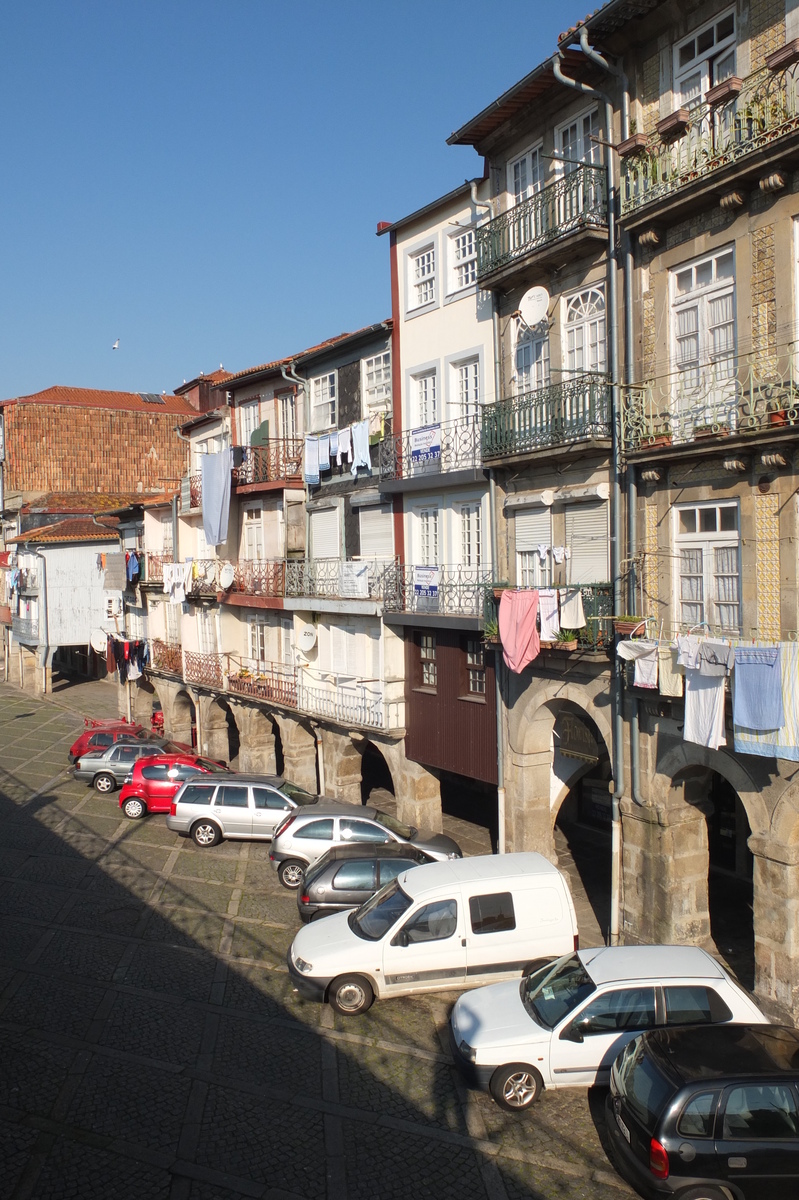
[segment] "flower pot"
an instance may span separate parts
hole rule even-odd
[[[725,426],[720,426],[716,429],[711,425],[701,427],[695,427],[694,434],[695,439],[701,439],[715,437],[725,437],[729,435],[729,427]]]
[[[643,619],[634,620],[618,619],[614,619],[614,627],[617,635],[622,636],[628,636],[644,625]]]
[[[799,37],[787,43],[782,47],[766,57],[765,64],[770,71],[776,72],[791,65],[799,60]]]
[[[659,433],[661,434],[655,434],[648,438],[645,443],[648,449],[649,448],[668,446],[672,446],[672,438],[671,434]]]
[[[554,649],[571,652],[576,650],[578,646],[577,638],[569,641],[558,641],[552,644]]]
[[[770,426],[783,426],[788,424],[788,419],[784,409],[770,411],[768,415]]]
[[[647,144],[648,138],[646,134],[642,132],[637,132],[621,142],[617,146],[617,153],[623,158],[639,153],[645,149]]]
[[[690,114],[686,108],[680,108],[656,123],[656,130],[663,141],[670,141],[683,134],[689,122]]]
[[[705,95],[706,101],[711,107],[726,103],[737,96],[743,88],[743,81],[740,77],[732,76],[711,88]]]

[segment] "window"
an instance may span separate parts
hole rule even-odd
[[[161,518],[161,553],[166,556],[171,556],[173,552],[173,528],[171,516]]]
[[[151,766],[144,766],[141,771],[141,777],[148,780],[163,781],[167,778],[167,772],[170,770],[168,764],[164,763]]]
[[[309,515],[310,547],[310,555],[311,559],[324,558],[338,558],[340,554],[339,521],[339,510],[337,506],[325,509],[311,511]]]
[[[510,892],[471,897],[469,901],[470,916],[472,932],[476,934],[511,931],[516,928],[513,900]]]
[[[125,613],[127,632],[131,640],[142,640],[146,637],[145,630],[145,612],[142,607],[134,606],[126,606]]]
[[[485,659],[483,643],[477,638],[467,638],[466,643],[465,655],[466,661],[467,689],[468,695],[484,697],[486,692],[485,671]]]
[[[552,575],[552,562],[550,550],[552,540],[551,525],[551,513],[549,508],[543,507],[517,511],[514,518],[516,550],[516,582],[518,587],[545,587],[551,585]]]
[[[295,838],[306,839],[332,840],[334,823],[332,818],[312,821],[307,824],[300,827],[294,834]]]
[[[736,342],[735,317],[735,270],[733,249],[728,248],[671,271],[674,358],[680,407],[691,407],[691,416],[694,428],[713,423],[718,417],[718,403],[726,398],[735,410],[735,364]],[[695,392],[702,390],[706,404],[697,409]]]
[[[393,510],[390,504],[376,506],[367,506],[359,509],[360,539],[360,557],[387,560],[393,558],[394,550],[393,523]]]
[[[570,553],[567,574],[568,582],[575,584],[598,583],[608,581],[610,577],[609,558],[609,506],[605,501],[569,504],[565,510],[565,529],[566,545]]]
[[[199,607],[196,614],[199,649],[201,654],[216,654],[218,649],[217,642],[215,615],[211,608],[205,607]]]
[[[363,360],[363,381],[364,415],[374,411],[386,410],[390,408],[392,395],[391,360],[390,350]]]
[[[457,927],[457,902],[453,899],[434,902],[424,906],[409,920],[400,932],[406,940],[406,944],[413,944],[449,938],[455,934]],[[402,944],[394,938],[391,944]]]
[[[685,1107],[677,1122],[677,1131],[681,1136],[689,1138],[705,1138],[712,1137],[713,1133],[715,1112],[718,1099],[718,1092],[709,1092],[694,1096]]]
[[[437,372],[433,370],[413,377],[413,390],[415,397],[417,414],[416,425],[423,426],[436,423],[438,419]]]
[[[567,176],[577,170],[579,162],[596,163],[600,161],[600,149],[597,141],[593,140],[599,134],[599,117],[597,109],[583,115],[557,130],[556,142],[557,148],[564,161],[559,167]]]
[[[397,859],[384,859],[378,860],[380,882],[378,886],[382,887],[396,879],[398,875],[420,864],[417,861],[399,858]]]
[[[287,801],[277,792],[269,788],[252,787],[254,803],[256,809],[263,809],[287,811],[289,808]]]
[[[410,271],[409,308],[418,308],[436,301],[436,294],[435,276],[436,270],[435,247],[431,245],[410,257]]]
[[[340,823],[340,836],[345,841],[351,841],[384,844],[390,841],[389,835],[379,826],[368,821],[346,818],[341,818]]]
[[[451,276],[450,291],[457,291],[476,283],[477,277],[477,255],[475,233],[473,229],[469,229],[450,236],[449,243]]]
[[[264,614],[253,614],[248,621],[248,631],[249,657],[255,661],[263,662],[267,660],[266,644],[267,630],[267,620]]]
[[[180,796],[180,801],[189,804],[194,804],[209,805],[215,790],[215,785],[187,784],[182,792]]]
[[[479,568],[482,563],[482,506],[480,501],[460,505],[461,539],[461,562],[463,566]]]
[[[332,881],[332,887],[337,890],[363,890],[374,891],[375,861],[355,861],[343,864],[335,874]]]
[[[436,642],[435,634],[422,634],[420,646],[421,680],[421,685],[428,688],[435,689],[437,685]]]
[[[337,412],[337,373],[334,371],[311,380],[312,429],[316,431],[328,429],[336,426]]]
[[[462,418],[474,418],[478,416],[481,402],[480,389],[480,364],[478,356],[453,364],[452,368],[454,385],[453,389],[457,413]]]
[[[508,165],[508,191],[512,197],[514,205],[518,205],[543,187],[544,172],[541,146],[537,146],[517,158],[510,161]]]
[[[643,1030],[654,1026],[656,1022],[654,989],[650,987],[626,989],[605,993],[589,1003],[574,1020],[575,1027],[585,1036],[609,1033],[621,1030]]]
[[[549,386],[550,378],[549,344],[547,331],[537,332],[527,330],[517,343],[515,357],[515,394],[520,395]]]
[[[215,801],[215,806],[219,806],[237,808],[249,808],[248,789],[246,786],[242,786],[224,785],[219,787],[217,793]]]
[[[354,626],[343,626],[336,623],[329,626],[329,656],[330,670],[337,674],[346,676],[355,677],[357,672],[356,661],[356,630]]]
[[[687,985],[685,986],[666,986],[664,990],[666,1009],[666,1024],[673,1025],[712,1023],[723,1023],[732,1019],[732,1013],[719,995],[711,988],[701,985]]]
[[[280,649],[280,660],[284,665],[293,666],[295,661],[294,646],[294,624],[293,617],[281,617],[279,627]]]
[[[594,287],[568,297],[566,301],[565,326],[565,370],[574,375],[590,372],[606,373],[606,336],[604,287]]]
[[[260,423],[260,395],[241,404],[237,411],[240,445],[247,446],[251,444],[252,435]]]
[[[684,626],[693,627],[703,623],[731,632],[740,630],[739,518],[737,503],[678,506],[675,513],[675,547],[677,555],[679,620]]]
[[[165,603],[165,630],[167,643],[171,645],[179,645],[181,642],[181,612],[179,604]]]
[[[243,516],[243,525],[244,557],[251,561],[262,561],[264,554],[263,517],[263,509],[259,506],[244,509]]]
[[[293,438],[297,436],[297,414],[296,397],[293,392],[279,394],[276,397],[279,407],[280,434],[284,438]]]
[[[794,1093],[788,1084],[767,1084],[760,1086],[747,1086],[730,1088],[725,1107],[722,1136],[725,1141],[735,1141],[795,1139],[799,1130],[799,1114]]]
[[[685,107],[689,110],[701,104],[705,91],[735,74],[735,12],[729,12],[696,31],[675,48],[675,107]]]
[[[438,525],[439,512],[437,508],[418,509],[417,518],[418,523],[419,559],[417,566],[439,566],[439,548]]]

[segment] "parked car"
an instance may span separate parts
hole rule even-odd
[[[628,1043],[611,1068],[611,1090],[606,1102],[607,1131],[612,1159],[622,1175],[646,1195],[698,1200],[793,1200],[799,1193],[799,1031],[789,1027],[758,1025],[658,1029],[641,1035]]]
[[[316,804],[318,798],[279,776],[236,775],[225,781],[207,780],[186,781],[173,798],[166,824],[169,829],[184,836],[191,836],[197,845],[203,847],[213,846],[223,839],[237,839],[270,840],[277,825],[291,812],[303,806]]]
[[[141,726],[124,720],[115,720],[103,721],[86,718],[84,730],[70,748],[68,758],[72,764],[85,753],[93,751],[106,749],[119,740],[137,740],[143,731]]]
[[[141,758],[161,755],[164,751],[159,744],[136,739],[130,742],[126,739],[101,750],[87,752],[79,758],[74,768],[75,777],[93,785],[98,792],[105,794],[110,793],[122,784],[136,762]]]
[[[362,843],[333,846],[305,871],[302,884],[297,890],[297,904],[301,920],[306,923],[331,913],[358,908],[378,890],[412,867],[434,861],[426,853],[401,843],[390,842],[383,844]]]
[[[519,983],[497,983],[460,998],[452,1009],[449,1042],[456,1062],[472,1085],[487,1089],[500,1106],[513,1112],[529,1107],[545,1087],[606,1084],[613,1060],[626,1043],[642,1031],[657,1026],[767,1022],[767,1018],[717,961],[700,948],[671,946],[620,946],[582,950],[541,968]]]
[[[296,935],[287,955],[289,974],[297,990],[307,998],[329,1002],[340,1014],[355,1015],[368,1010],[374,998],[473,986],[487,980],[520,975],[532,960],[554,957],[577,946],[576,917],[565,876],[542,855],[530,852],[432,863],[407,870],[354,912],[333,914],[322,923],[305,926]]]
[[[401,843],[420,849],[435,861],[463,857],[460,848],[454,840],[442,834],[420,831],[371,806],[356,806],[346,803],[330,801],[320,804],[311,812],[292,813],[276,830],[270,853],[270,860],[284,886],[292,890],[300,885],[305,869],[317,861],[333,844],[348,844],[354,841],[373,843]]]
[[[218,765],[215,761],[200,756],[183,754],[140,758],[126,777],[119,795],[119,806],[129,819],[139,819],[150,813],[168,813],[175,794],[185,781],[210,773],[230,773],[229,768]]]

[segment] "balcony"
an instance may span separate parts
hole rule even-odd
[[[271,439],[263,446],[237,448],[234,453],[242,455],[241,463],[233,467],[232,482],[234,487],[253,490],[259,485],[279,485],[291,480],[301,484],[302,470],[303,439],[299,438],[286,438],[282,439]]]
[[[153,639],[151,643],[151,665],[152,669],[182,678],[183,672],[182,647],[180,643],[165,642],[159,639]]]
[[[703,368],[686,369],[622,390],[622,443],[625,453],[637,456],[660,456],[688,448],[694,451],[718,450],[723,438],[725,453],[759,435],[775,445],[786,435],[793,440],[799,423],[799,373],[797,369],[797,349],[792,346],[786,349],[727,359]]]
[[[19,571],[19,577],[17,585],[17,590],[20,595],[34,595],[38,594],[39,586],[39,575],[37,567],[22,567]]]
[[[218,653],[199,653],[186,651],[183,656],[183,676],[185,681],[202,685],[223,691],[225,680],[225,656]]]
[[[480,415],[474,414],[442,423],[409,430],[397,436],[384,439],[379,445],[379,462],[381,483],[406,481],[406,486],[384,487],[385,491],[412,490],[416,482],[423,488],[432,478],[445,474],[452,474],[451,483],[462,482],[461,472],[466,472],[470,481],[481,466],[480,441]]]
[[[11,624],[13,637],[16,642],[27,645],[38,645],[39,639],[39,634],[38,619],[29,618],[16,616],[12,616]]]
[[[384,613],[429,614],[440,616],[478,619],[483,615],[485,588],[490,585],[492,572],[488,568],[464,566],[421,567],[410,565],[399,565],[394,574],[394,588],[384,599]]]
[[[173,559],[172,551],[160,554],[147,552],[144,557],[144,570],[140,581],[141,585],[163,585],[163,568],[165,563],[171,563]]]
[[[605,238],[607,230],[607,188],[605,167],[586,163],[572,170],[530,197],[476,230],[478,282],[483,285],[495,286],[522,264],[532,260],[542,263],[551,259],[553,247],[558,258],[563,256],[564,244]]]
[[[609,583],[590,583],[580,585],[585,619],[586,623],[584,627],[576,631],[577,651],[603,653],[613,651],[615,634],[613,620],[614,606],[613,585]],[[485,618],[486,628],[498,628],[499,600],[490,589],[486,594]],[[548,653],[559,649],[558,643],[542,644],[542,653]]]
[[[281,560],[239,560],[234,566],[234,580],[230,588],[231,592],[245,594],[249,596],[261,596],[279,598],[284,595],[285,562]]]
[[[180,506],[182,513],[195,512],[201,510],[202,502],[202,477],[200,473],[183,476],[181,480]]]
[[[789,146],[788,141],[799,129],[799,64],[795,63],[774,72],[765,68],[746,78],[740,91],[725,103],[712,105],[705,103],[687,111],[685,127],[673,140],[665,141],[656,132],[651,135],[640,153],[622,159],[620,184],[622,217],[634,224],[640,212],[642,220],[651,218],[655,211],[671,208],[675,202],[688,202],[693,194],[704,194],[716,204],[721,190],[750,175],[754,178],[766,174],[768,166],[782,160],[789,149],[795,155],[799,146]]]
[[[240,657],[227,654],[227,684],[229,692],[255,699],[272,702],[291,708],[297,709],[297,669],[292,666],[260,660]]]
[[[290,598],[304,598],[337,601],[361,600],[382,601],[387,590],[393,586],[393,578],[396,567],[396,560],[380,560],[374,559],[346,560],[331,558],[300,561],[287,561],[285,565],[285,597]]]
[[[332,684],[301,682],[298,695],[298,707],[303,712],[347,726],[361,726],[383,730],[396,729],[401,726],[401,702],[388,703],[384,700],[382,684],[377,680],[364,683],[344,683],[337,677]]]
[[[540,451],[571,447],[584,442],[605,442],[611,439],[611,417],[610,384],[606,376],[598,374],[585,374],[485,406],[482,415],[482,457],[484,463],[531,454]]]

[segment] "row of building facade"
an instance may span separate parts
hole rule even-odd
[[[664,642],[689,629],[786,646],[797,640],[799,235],[799,9],[792,0],[740,0],[734,4],[612,0],[561,38],[547,59],[450,137],[450,144],[472,146],[484,163],[477,177],[401,220],[377,226],[389,245],[391,318],[310,349],[236,374],[220,373],[179,387],[182,478],[126,498],[110,509],[124,547],[142,557],[140,580],[124,593],[124,630],[150,645],[149,665],[131,690],[131,709],[143,718],[157,697],[171,733],[249,769],[283,769],[298,781],[355,801],[390,786],[406,821],[435,828],[444,806],[468,800],[494,826],[499,849],[555,851],[555,823],[586,829],[606,889],[607,933],[613,940],[744,943],[762,1002],[799,1013],[799,800],[793,759],[736,753],[728,704],[726,745],[713,749],[683,740],[684,700],[635,687],[616,659],[613,617],[636,616]],[[580,588],[585,618],[573,650],[552,642],[518,675],[504,665],[495,630],[499,597],[504,588]],[[233,449],[227,540],[210,548],[203,537],[202,455]],[[32,569],[43,548],[16,521],[18,560]],[[19,652],[41,646],[17,615],[9,619]],[[345,444],[368,431],[368,458],[351,463]],[[172,564],[191,562],[176,600]]]

